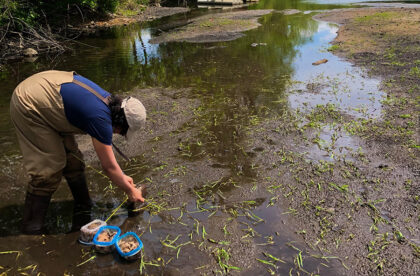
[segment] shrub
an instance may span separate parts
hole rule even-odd
[[[115,0],[97,0],[97,7],[98,11],[103,12],[115,12],[117,8],[118,4],[121,1]]]

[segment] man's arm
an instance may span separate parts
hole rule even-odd
[[[103,169],[106,175],[110,178],[112,182],[123,190],[128,196],[130,201],[139,201],[144,202],[144,199],[140,190],[136,188],[131,177],[125,175],[117,162],[114,154],[111,145],[107,145],[102,143],[96,139],[92,137],[92,142],[95,150],[97,154]]]

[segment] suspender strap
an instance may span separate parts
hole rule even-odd
[[[100,99],[107,105],[109,105],[109,97],[106,98],[101,95],[95,90],[89,86],[75,79],[73,79],[73,83],[74,83],[84,88],[95,95]]]
[[[128,157],[112,142],[112,145],[119,154],[119,155],[125,159],[125,160],[129,162],[130,161]]]
[[[100,99],[108,106],[110,101],[109,97],[106,98],[101,95],[95,90],[89,86],[75,79],[74,78],[72,82],[84,88],[95,95],[96,96]],[[129,158],[115,145],[112,141],[112,145],[121,156],[127,161],[129,161]]]

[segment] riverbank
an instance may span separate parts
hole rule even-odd
[[[106,28],[116,26],[126,25],[138,22],[138,23],[150,21],[177,14],[181,13],[185,13],[189,11],[189,8],[179,7],[163,7],[149,6],[144,10],[132,15],[113,14],[108,18],[104,20],[100,19],[96,21],[87,22],[76,27],[76,30],[81,31],[89,32],[90,29]]]
[[[2,64],[11,60],[19,60],[25,58],[29,60],[40,55],[57,54],[71,49],[71,44],[73,40],[87,34],[115,26],[127,25],[137,22],[146,22],[169,16],[176,14],[189,12],[189,8],[177,7],[164,7],[150,6],[138,11],[132,11],[132,15],[120,14],[110,14],[104,18],[104,16],[92,15],[88,18],[78,15],[72,17],[72,21],[64,28],[41,28],[37,30],[27,25],[28,31],[19,36],[3,36],[0,48],[0,71],[2,68]]]
[[[238,11],[214,14],[201,16],[193,19],[185,26],[162,34],[159,36],[154,38],[149,42],[156,44],[168,42],[180,42],[182,41],[194,43],[208,43],[234,40],[244,36],[243,32],[257,28],[262,25],[257,21],[263,16],[272,13],[274,10],[246,10],[244,11]]]

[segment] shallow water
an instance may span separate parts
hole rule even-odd
[[[337,26],[324,22],[319,22],[316,34],[311,36],[311,41],[303,45],[298,48],[301,54],[295,59],[293,66],[296,72],[300,72],[295,77],[296,84],[289,87],[294,93],[288,97],[289,103],[292,108],[298,108],[304,110],[311,110],[317,105],[334,104],[340,112],[359,118],[378,118],[381,114],[381,105],[380,101],[385,94],[377,89],[381,80],[370,78],[360,69],[334,55],[327,50],[330,45],[329,42],[335,37],[338,30]],[[316,66],[311,66],[312,62],[316,61],[319,59],[328,59],[327,63]]]
[[[275,13],[262,17],[260,28],[246,32],[245,36],[235,41],[205,44],[171,43],[157,45],[148,43],[152,37],[177,25],[185,24],[187,19],[209,12],[203,9],[149,23],[118,27],[96,33],[80,40],[72,53],[40,58],[33,62],[10,63],[0,75],[0,149],[3,153],[0,162],[1,167],[0,224],[0,251],[14,250],[23,252],[22,256],[16,259],[16,253],[6,254],[0,264],[13,273],[23,268],[30,272],[30,265],[37,264],[31,272],[46,272],[47,276],[69,272],[78,275],[112,275],[116,274],[133,275],[138,274],[140,264],[122,262],[116,255],[98,256],[91,262],[78,266],[93,255],[76,242],[78,233],[66,234],[71,224],[71,205],[69,189],[62,184],[54,198],[48,217],[48,227],[52,233],[44,237],[24,238],[18,235],[18,230],[25,188],[25,177],[20,165],[20,156],[8,113],[8,104],[13,88],[21,81],[33,73],[48,69],[73,70],[96,82],[112,93],[124,93],[136,87],[156,87],[191,88],[191,96],[200,98],[207,117],[226,115],[230,120],[220,125],[213,139],[219,146],[206,149],[213,153],[218,166],[243,166],[234,160],[230,151],[234,140],[227,131],[235,127],[252,123],[253,115],[257,116],[260,109],[265,108],[279,112],[286,110],[308,112],[318,104],[333,104],[340,113],[359,118],[379,118],[381,114],[380,100],[384,95],[378,88],[379,80],[369,78],[359,69],[328,52],[329,42],[335,38],[337,25],[313,20],[311,11],[336,8],[349,1],[267,1],[262,0],[249,8],[298,9],[306,12],[288,16]],[[191,226],[186,228],[179,224],[171,224],[172,219],[181,215],[179,210],[168,211],[163,215],[150,215],[147,211],[137,218],[128,218],[126,210],[122,208],[112,219],[111,223],[119,226],[125,231],[132,230],[144,233],[142,237],[149,258],[168,258],[174,254],[165,251],[160,241],[169,234],[184,235],[178,243],[187,242],[186,236],[194,229],[195,219],[201,222],[209,220],[208,214],[196,213],[179,221]],[[286,264],[281,265],[278,272],[284,274],[296,265],[293,261],[298,252],[289,243],[300,249],[305,246],[287,221],[287,212],[276,206],[267,207],[271,199],[263,197],[252,211],[267,222],[257,225],[256,230],[263,236],[255,239],[254,243],[264,243],[264,238],[273,234],[273,241],[283,246],[270,247],[266,252],[286,260]],[[102,193],[109,183],[93,170],[87,170],[95,205],[92,216],[104,219],[122,202],[124,196]],[[187,245],[168,267],[184,273],[194,274],[208,256],[196,248]],[[306,269],[312,271],[320,270],[323,275],[337,275],[339,262],[335,263],[329,268],[308,255],[305,260]],[[336,146],[350,152],[359,146],[357,141],[343,133],[339,133]],[[309,159],[333,160],[330,155],[318,147],[305,149]],[[196,211],[195,198],[185,194],[186,210],[192,212]],[[329,144],[335,132],[327,127],[320,137]],[[267,272],[260,266],[245,270],[244,274],[254,275]],[[154,274],[168,274],[161,267],[150,266],[148,272]],[[227,202],[236,191],[234,186],[223,192]],[[150,172],[146,169],[137,171],[135,180],[141,179]],[[315,66],[311,63],[324,58],[328,59],[328,63]],[[139,165],[148,162],[138,157]],[[240,170],[247,176],[246,166]],[[215,217],[224,215],[217,210]],[[175,176],[171,181],[178,183]]]

